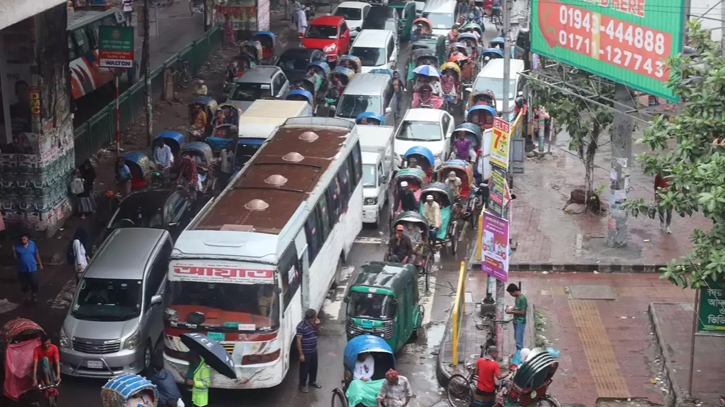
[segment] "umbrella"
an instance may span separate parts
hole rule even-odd
[[[221,374],[230,378],[237,379],[233,362],[227,351],[223,347],[220,343],[210,338],[203,334],[197,333],[187,333],[180,336],[182,343],[187,346],[190,350],[199,352],[209,366]]]
[[[440,77],[440,71],[436,68],[429,65],[422,65],[416,68],[415,67],[414,73],[426,76],[433,77]]]

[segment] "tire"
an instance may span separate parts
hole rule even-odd
[[[48,407],[57,407],[57,403],[56,396],[52,395],[51,394],[48,398]]]
[[[473,392],[470,381],[462,375],[458,374],[454,374],[450,378],[446,388],[449,404],[454,407],[469,407],[473,401]]]
[[[332,392],[331,407],[348,407],[348,402],[346,397],[343,391],[339,388],[335,388]]]
[[[182,88],[186,89],[187,88],[191,85],[192,80],[191,75],[187,70],[182,70],[184,71],[179,72],[178,81],[178,85]]]

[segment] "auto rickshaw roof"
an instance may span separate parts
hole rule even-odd
[[[317,118],[293,118],[284,123],[269,140],[247,164],[247,168],[234,182],[204,213],[189,229],[194,230],[230,230],[239,231],[243,228],[259,233],[279,234],[300,206],[304,202],[312,195],[318,183],[341,150],[347,148],[347,139],[354,127],[354,123],[339,119]],[[312,132],[318,137],[310,142],[301,135]],[[263,204],[261,211],[259,204]]]
[[[361,269],[350,286],[350,291],[385,294],[397,296],[410,281],[416,279],[416,268],[411,265],[406,265],[399,263],[376,262],[367,262]]]

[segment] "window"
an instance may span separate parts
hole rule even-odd
[[[387,52],[387,56],[388,60],[393,56],[394,48],[394,42],[392,38],[392,37],[388,39]]]
[[[294,241],[285,251],[279,261],[278,266],[278,273],[279,277],[282,281],[282,290],[284,305],[284,310],[286,310],[290,303],[292,298],[297,291],[299,287],[301,279],[301,272],[298,261],[297,254]]]
[[[370,47],[365,47],[355,46],[351,49],[350,54],[360,58],[363,66],[379,66],[385,64],[385,52],[384,48]]]
[[[86,34],[86,30],[84,28],[80,28],[73,31],[73,36],[78,52],[80,56],[84,56],[90,52],[91,50],[88,39]]]
[[[151,297],[157,294],[166,276],[170,257],[173,247],[170,241],[165,241],[163,246],[154,259],[149,273],[146,277],[144,292],[144,310],[148,310],[150,306]]]
[[[360,145],[359,141],[353,148],[351,156],[352,160],[352,168],[353,172],[354,180],[351,184],[351,190],[354,190],[358,183],[362,177],[362,165]]]
[[[447,132],[448,129],[450,124],[450,118],[449,116],[444,114],[442,118],[443,131],[446,132]]]
[[[320,249],[322,244],[320,226],[318,221],[319,217],[316,209],[313,209],[310,214],[305,224],[305,230],[308,246],[309,264],[311,265]]]
[[[341,182],[338,174],[333,180],[327,190],[327,193],[329,205],[330,220],[332,227],[337,223],[342,212],[344,204],[342,200],[341,185],[340,187]]]
[[[369,6],[365,6],[363,9],[363,18],[367,17],[371,9],[371,7]]]
[[[360,114],[366,112],[383,113],[383,109],[380,96],[349,95],[343,94],[338,105],[336,116],[339,117],[355,119]]]
[[[321,230],[320,241],[320,249],[324,243],[329,235],[332,229],[330,209],[328,205],[328,196],[322,195],[317,205],[319,219],[320,219]]]
[[[338,39],[338,26],[320,25],[311,25],[307,30],[304,38],[317,39]]]
[[[418,141],[438,141],[443,139],[443,135],[441,133],[441,124],[436,122],[403,121],[402,125],[395,138],[399,140]]]
[[[79,57],[76,51],[75,45],[72,38],[71,39],[71,35],[68,35],[68,43],[69,57],[69,61],[72,61]]]
[[[269,83],[237,82],[232,91],[232,94],[229,100],[246,101],[253,101],[264,98],[271,97],[271,87]]]
[[[91,49],[95,49],[99,48],[99,28],[101,24],[101,21],[97,21],[86,27],[86,34],[89,39],[89,45]]]
[[[112,15],[108,15],[110,16],[107,16],[102,19],[102,24],[100,25],[109,26],[116,26],[117,24],[116,18]]]
[[[284,86],[285,82],[285,77],[281,74],[279,74],[274,77],[273,82],[273,92],[278,95],[282,90]]]
[[[343,17],[344,19],[354,21],[362,19],[361,9],[357,8],[338,7],[335,11],[334,15],[337,16]]]
[[[166,223],[171,223],[178,222],[182,216],[186,207],[186,201],[180,192],[174,192],[170,197],[166,205]]]
[[[348,28],[345,22],[343,21],[340,27],[340,34],[342,34],[348,31]]]
[[[343,162],[341,167],[338,173],[338,177],[341,191],[341,213],[346,212],[348,203],[352,192],[350,180],[351,180],[351,174],[349,162],[347,160]]]

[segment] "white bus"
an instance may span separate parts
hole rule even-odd
[[[202,332],[221,343],[229,353],[236,367],[237,381],[212,372],[211,387],[242,389],[267,388],[280,384],[289,369],[291,345],[306,308],[320,309],[330,287],[340,276],[342,265],[362,227],[363,194],[361,148],[354,123],[340,119],[305,117],[288,119],[250,160],[242,171],[214,202],[204,208],[177,240],[172,255],[168,273],[169,287],[165,317],[165,364],[179,382],[183,382],[187,370],[186,347],[180,342],[180,335],[187,332]]]

